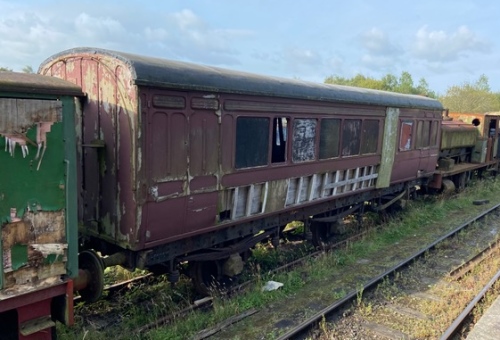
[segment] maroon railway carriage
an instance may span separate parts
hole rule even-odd
[[[92,247],[104,254],[112,254],[103,265],[121,264],[130,268],[155,268],[163,264],[173,282],[178,276],[177,263],[188,260],[193,266],[195,280],[203,282],[207,276],[232,275],[241,270],[241,253],[266,237],[277,238],[280,228],[294,220],[314,220],[313,235],[323,235],[329,222],[362,206],[362,202],[374,200],[379,203],[397,198],[415,185],[424,183],[435,169],[443,108],[439,102],[425,97],[275,78],[94,48],[78,48],[59,53],[45,61],[40,68],[40,73],[65,79],[79,85],[87,95],[78,128],[79,138],[80,185],[79,198],[81,233]]]

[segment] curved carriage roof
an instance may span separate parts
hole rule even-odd
[[[150,86],[188,90],[195,90],[219,93],[231,93],[301,99],[317,100],[328,102],[339,102],[413,108],[444,109],[439,101],[421,96],[403,94],[345,86],[317,83],[259,75],[215,67],[144,56],[96,48],[81,47],[60,52],[43,62],[41,67],[56,60],[77,55],[101,55],[115,58],[128,65],[134,78],[132,81],[137,85]]]
[[[36,74],[12,72],[0,72],[0,92],[7,92],[11,93],[16,92],[35,94],[65,95],[76,96],[83,96],[81,88],[73,83],[57,78]]]

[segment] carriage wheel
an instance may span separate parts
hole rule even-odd
[[[221,261],[216,260],[214,261],[197,261],[192,263],[190,272],[194,287],[199,294],[207,295],[218,285],[219,281],[222,277],[222,265]]]
[[[95,251],[91,250],[84,250],[79,255],[79,265],[80,269],[87,271],[89,276],[89,280],[86,287],[78,291],[84,301],[90,303],[95,302],[100,299],[102,295],[104,286],[104,267],[101,259]]]
[[[311,226],[310,227],[312,235],[312,242],[315,247],[317,247],[324,248],[332,235],[330,225],[330,223],[317,223],[311,222]]]

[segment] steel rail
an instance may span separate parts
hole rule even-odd
[[[470,313],[477,304],[491,288],[500,278],[500,270],[494,276],[472,300],[462,312],[453,322],[450,326],[443,334],[440,339],[445,340],[451,338],[455,333],[461,325],[465,319]]]
[[[365,291],[383,280],[384,278],[393,274],[398,270],[409,265],[414,260],[424,255],[427,251],[431,250],[444,240],[456,234],[468,226],[476,222],[500,207],[500,203],[482,212],[482,213],[477,216],[469,220],[461,225],[422,249],[418,251],[408,258],[402,261],[390,269],[387,270],[382,274],[374,278],[364,285],[361,289],[352,291],[343,298],[326,307],[294,328],[279,337],[278,340],[290,339],[299,334],[304,332],[312,327],[319,322],[326,316],[332,313],[355,299],[361,291]]]

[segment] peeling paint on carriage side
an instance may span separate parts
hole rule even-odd
[[[70,125],[74,128],[73,120],[63,123],[64,104],[69,113],[74,103],[73,97],[54,96],[47,94],[34,99],[32,94],[24,98],[20,93],[3,92],[8,82],[22,85],[23,75],[9,74],[12,80],[2,77],[0,83],[0,173],[0,256],[0,300],[22,293],[40,289],[62,281],[62,275],[71,275],[68,266],[68,246],[66,189],[73,188],[70,182],[72,177],[67,173],[75,163],[69,153],[75,154],[74,141],[66,141],[70,135],[66,134],[64,124]],[[26,80],[26,87],[19,90],[35,91],[36,86],[45,86],[34,81],[61,84],[54,80],[38,78],[34,77]],[[77,265],[72,254],[72,264]]]
[[[4,151],[9,153],[10,157],[16,157],[16,150],[18,145],[23,159],[30,156],[30,148],[32,159],[29,165],[39,170],[48,145],[47,140],[47,135],[51,130],[52,124],[62,121],[62,104],[60,101],[52,100],[16,99],[18,98],[0,98],[0,125],[0,137],[4,137],[5,141]]]
[[[66,231],[65,209],[57,211],[28,211],[20,218],[12,218],[12,222],[4,223],[1,229],[3,285],[0,291],[0,300],[18,293],[42,288],[61,281],[61,275],[66,274],[67,251],[68,247]]]
[[[141,170],[142,156],[140,152],[141,141],[140,118],[137,108],[140,105],[136,85],[129,80],[133,78],[130,65],[110,56],[99,55],[90,51],[84,54],[76,53],[62,54],[48,60],[41,65],[40,73],[67,80],[81,86],[86,95],[80,122],[81,128],[78,132],[82,147],[79,151],[79,163],[82,169],[80,181],[81,185],[80,205],[82,209],[80,218],[82,223],[81,232],[90,236],[96,236],[126,248],[136,247],[137,211],[136,206],[137,194],[141,189],[138,174]]]
[[[376,188],[384,188],[389,186],[390,184],[396,149],[398,133],[398,123],[400,112],[399,108],[394,108],[388,107],[386,111],[386,116],[384,129],[382,153],[381,158],[381,162],[378,179],[376,183]]]

